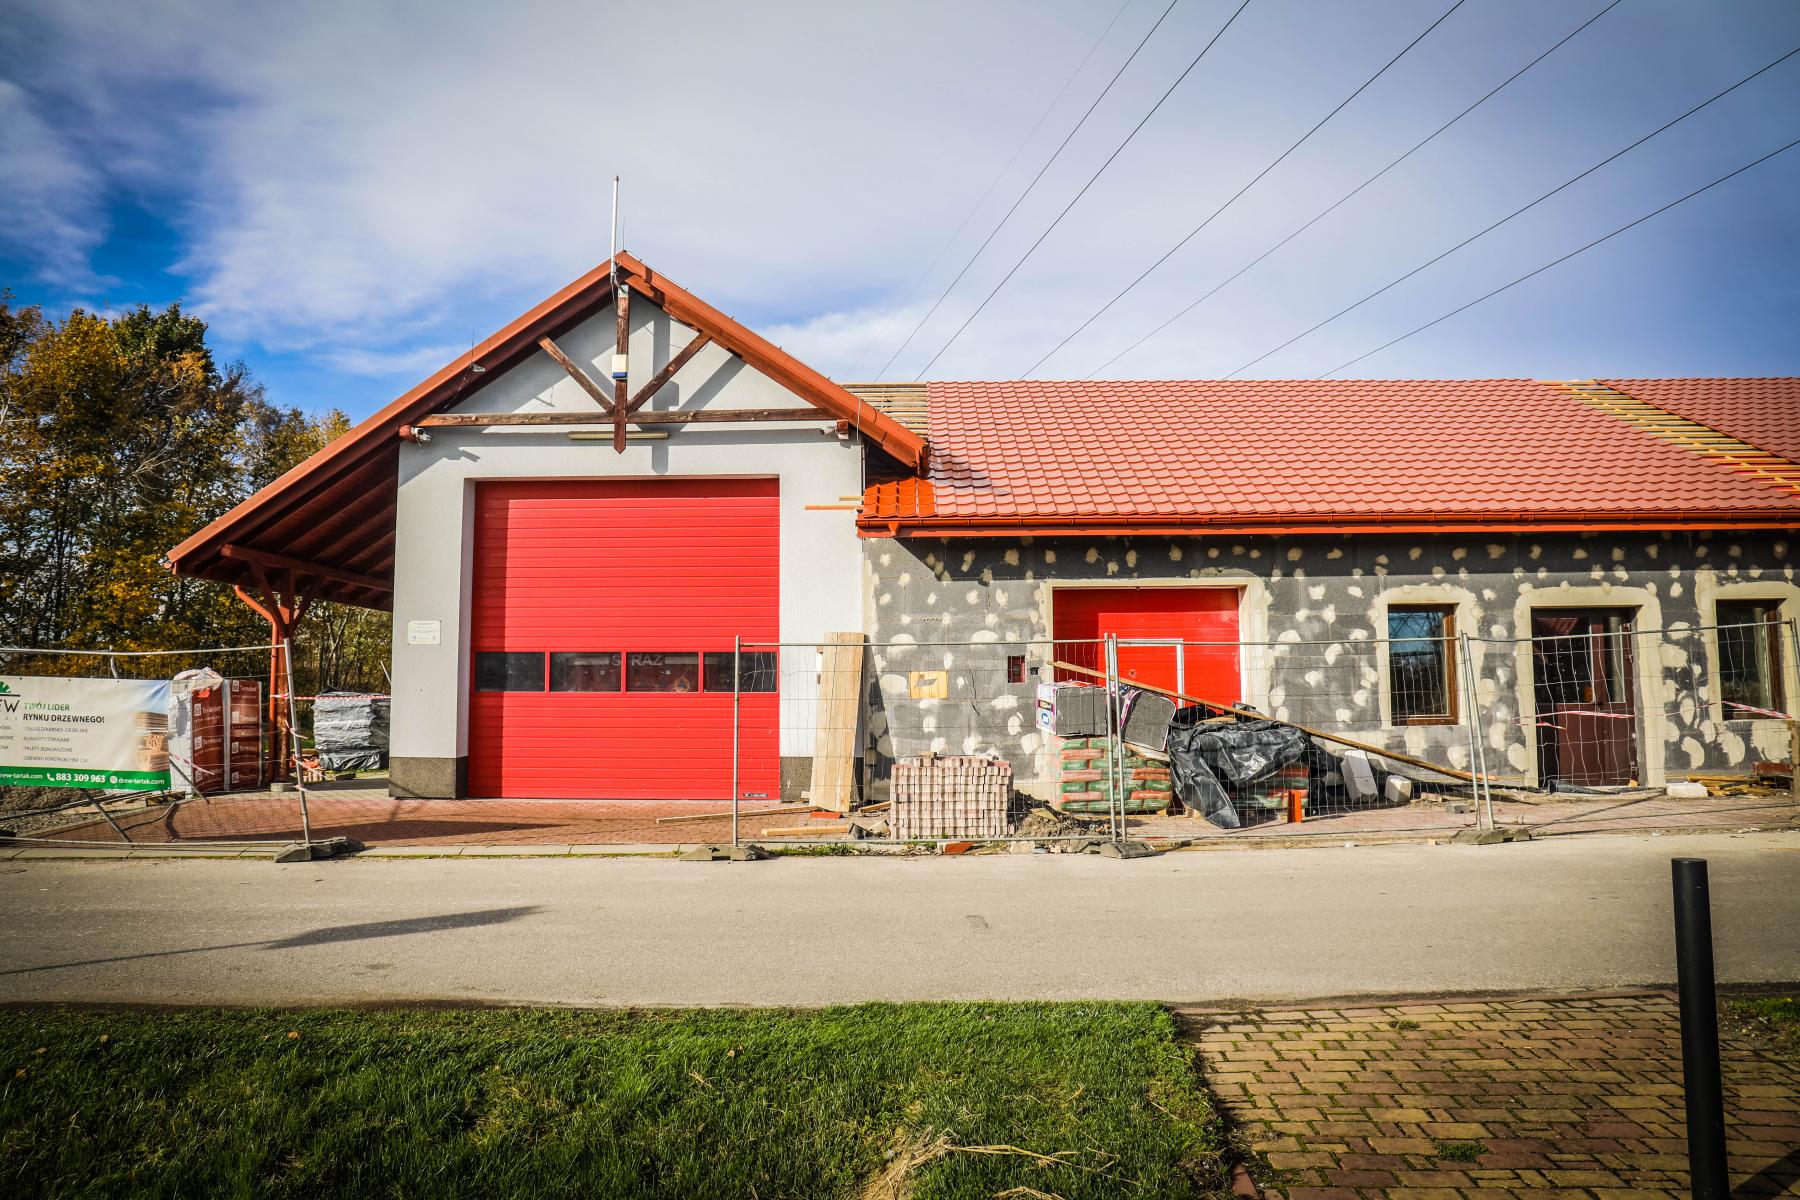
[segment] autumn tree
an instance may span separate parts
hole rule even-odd
[[[0,645],[62,648],[159,649],[253,644],[267,640],[267,626],[221,584],[173,575],[160,563],[163,553],[348,428],[342,412],[315,417],[270,404],[242,364],[218,365],[206,341],[207,325],[174,305],[158,311],[142,306],[112,318],[77,309],[58,324],[34,307],[15,308],[0,296]],[[311,648],[312,629],[301,630],[296,668],[329,669],[331,679],[305,679],[304,686],[379,687],[386,654],[386,616],[322,605],[324,645]]]

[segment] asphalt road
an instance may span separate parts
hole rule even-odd
[[[281,866],[259,861],[15,861],[0,865],[0,1001],[273,1004],[447,1000],[509,1003],[743,1005],[949,998],[1151,998],[1177,1002],[1272,1001],[1361,995],[1628,987],[1673,980],[1669,858],[1686,853],[1710,859],[1721,982],[1800,982],[1800,834],[1697,837],[1587,837],[1483,848],[1423,845],[1189,853],[1129,862],[1074,855],[888,859],[800,858],[739,865],[615,859],[347,861]]]

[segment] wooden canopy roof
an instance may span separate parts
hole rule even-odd
[[[590,271],[457,358],[344,435],[169,551],[165,559],[175,573],[246,585],[260,575],[279,576],[319,597],[375,608],[391,608],[396,530],[396,499],[401,430],[466,399],[521,360],[540,351],[540,338],[553,337],[610,306],[614,298],[610,260]],[[923,437],[625,253],[616,256],[619,280],[639,303],[647,301],[696,330],[833,419],[855,422],[863,437],[909,468],[924,470],[928,448]]]

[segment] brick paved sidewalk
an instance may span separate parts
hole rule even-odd
[[[545,846],[719,842],[730,838],[730,819],[666,821],[661,818],[720,813],[730,801],[428,800],[390,798],[383,779],[321,785],[308,792],[311,823],[315,837],[348,836],[372,846],[538,845]],[[1800,828],[1800,809],[1783,797],[1710,797],[1700,800],[1598,797],[1576,802],[1536,805],[1495,803],[1501,824],[1525,824],[1542,834],[1637,833],[1670,828],[1723,831]],[[1320,841],[1444,838],[1474,825],[1474,816],[1446,813],[1441,807],[1412,806],[1362,811],[1290,825],[1283,823],[1232,831],[1183,817],[1132,819],[1132,835],[1194,839],[1217,845],[1281,843],[1295,836]],[[176,809],[158,809],[121,818],[136,843],[201,842],[236,839],[293,840],[301,835],[295,796],[261,791],[203,798]],[[772,801],[745,807],[740,820],[742,835],[753,840],[768,830],[804,826],[809,818],[788,805]],[[118,842],[110,827],[96,818],[49,834],[58,840]],[[757,807],[778,807],[779,815],[758,815]]]
[[[1474,1200],[1518,1196],[1615,1200],[1688,1195],[1678,1013],[1669,995],[1612,998],[1507,1000],[1234,1014],[1190,1014],[1212,1084],[1262,1162],[1255,1182],[1290,1200]],[[1800,1063],[1783,1057],[1727,1024],[1722,1053],[1734,1195],[1800,1194]]]

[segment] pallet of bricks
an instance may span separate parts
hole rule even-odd
[[[1061,812],[1103,814],[1109,811],[1107,783],[1112,761],[1112,739],[1102,736],[1062,738],[1060,779],[1056,806]],[[1141,814],[1167,812],[1173,798],[1171,775],[1167,765],[1137,753],[1128,743],[1124,748],[1125,812]]]
[[[1003,837],[1008,833],[1008,813],[1013,791],[1013,768],[1005,759],[978,755],[940,756],[930,754],[896,760],[891,777],[890,828],[897,840],[980,839]]]

